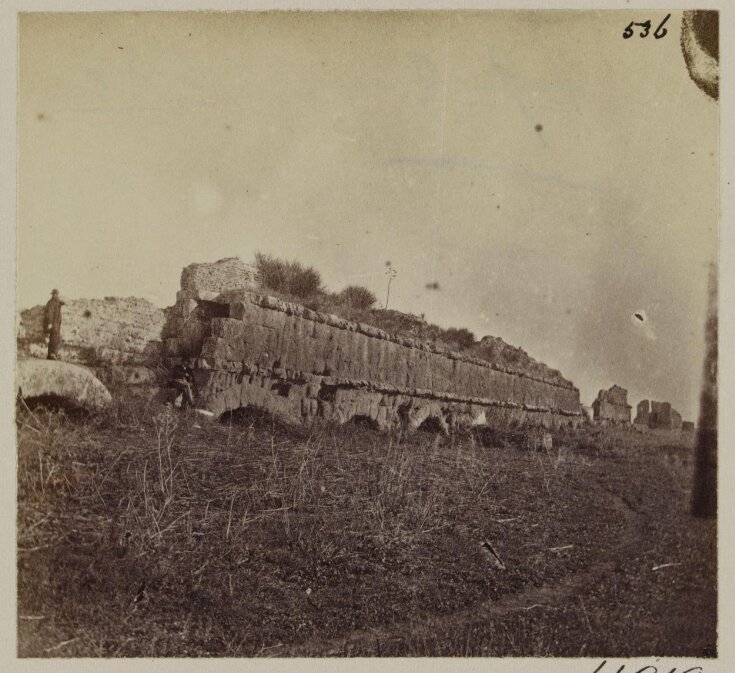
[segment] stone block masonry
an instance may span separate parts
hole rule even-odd
[[[132,297],[124,298],[109,297],[104,299],[79,299],[67,301],[62,308],[61,344],[59,354],[63,361],[93,365],[101,363],[109,365],[148,365],[160,360],[163,346],[161,333],[165,323],[165,311],[144,299]],[[46,349],[43,336],[43,306],[39,305],[21,312],[18,333],[19,350],[29,355],[46,357]]]
[[[217,415],[247,406],[262,408],[290,421],[310,423],[318,418],[342,423],[358,418],[380,428],[417,428],[427,421],[446,430],[457,425],[502,422],[545,425],[576,424],[583,422],[578,391],[568,380],[536,376],[410,338],[394,335],[369,325],[310,310],[303,306],[254,292],[254,276],[238,274],[239,288],[225,287],[229,280],[197,286],[185,270],[164,347],[170,362],[187,361],[194,370],[200,404]]]
[[[593,414],[593,419],[598,422],[605,423],[618,423],[629,424],[631,421],[631,406],[627,404],[627,390],[617,385],[613,385],[609,390],[600,390],[597,397],[592,404]]]

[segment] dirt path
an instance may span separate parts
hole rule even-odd
[[[505,597],[497,601],[486,601],[442,617],[431,616],[424,619],[407,622],[397,627],[384,627],[354,631],[345,638],[333,639],[328,641],[316,640],[290,647],[277,647],[270,652],[271,656],[293,656],[297,657],[320,656],[357,656],[377,642],[384,643],[401,640],[402,636],[410,633],[412,638],[419,639],[431,637],[440,632],[459,627],[470,622],[488,621],[518,611],[529,611],[542,607],[551,606],[577,594],[613,568],[614,562],[606,562],[598,565],[592,570],[574,574],[553,585],[529,589],[519,593]]]
[[[280,657],[289,656],[301,657],[316,656],[359,656],[366,651],[374,651],[378,643],[384,645],[399,641],[409,633],[412,639],[430,638],[470,623],[485,622],[520,611],[527,612],[540,608],[557,606],[567,599],[583,594],[584,590],[603,580],[617,566],[617,558],[611,558],[593,560],[592,568],[570,574],[555,583],[537,587],[533,587],[497,600],[486,600],[444,616],[433,615],[395,625],[356,630],[344,637],[327,640],[317,638],[294,646],[276,646],[269,649],[268,656]],[[645,514],[635,509],[619,494],[615,492],[604,483],[602,475],[591,473],[590,478],[599,488],[604,489],[614,507],[626,524],[624,534],[618,545],[618,556],[623,556],[639,542]]]

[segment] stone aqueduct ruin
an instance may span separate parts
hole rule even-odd
[[[291,421],[308,422],[318,419],[343,423],[359,418],[383,429],[402,427],[412,430],[427,422],[444,431],[456,426],[504,421],[543,425],[575,425],[583,421],[578,390],[564,378],[546,379],[378,329],[369,325],[318,312],[258,292],[253,272],[239,260],[228,260],[215,264],[192,265],[183,270],[180,290],[166,330],[164,350],[169,363],[184,362],[192,366],[199,393],[199,404],[217,415],[243,407],[259,407]]]
[[[355,419],[381,429],[402,428],[414,430],[425,424],[445,432],[457,426],[509,424],[574,427],[586,421],[578,389],[554,370],[527,357],[526,366],[511,367],[503,363],[453,351],[422,339],[390,333],[371,325],[320,312],[262,293],[253,268],[234,257],[213,263],[188,265],[183,271],[175,305],[164,310],[141,298],[82,299],[69,301],[65,306],[60,359],[92,367],[104,382],[151,390],[162,383],[163,369],[182,362],[193,369],[198,395],[197,404],[217,416],[245,407],[259,408],[290,422],[310,423],[320,419],[343,424]],[[615,386],[600,393],[593,406],[595,422],[631,424],[625,389]],[[18,328],[19,356],[45,356],[41,326],[42,306],[22,311]],[[640,408],[636,426],[641,427]]]
[[[341,423],[357,419],[383,429],[402,427],[412,430],[426,424],[445,431],[460,425],[511,422],[527,425],[576,425],[584,421],[578,390],[556,372],[536,362],[526,371],[453,351],[423,340],[389,333],[374,326],[323,313],[262,293],[252,268],[235,257],[208,264],[192,264],[183,270],[176,305],[163,310],[140,298],[81,299],[69,301],[65,306],[60,359],[90,366],[107,382],[149,389],[156,385],[156,368],[183,363],[193,368],[199,405],[217,415],[244,407],[260,408],[290,422],[309,423],[319,419]],[[18,330],[19,356],[45,356],[41,331],[42,306],[21,312]]]

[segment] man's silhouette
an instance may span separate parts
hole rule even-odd
[[[60,300],[58,289],[53,289],[51,297],[45,306],[43,318],[43,334],[44,338],[48,337],[48,352],[47,359],[56,361],[58,349],[61,341],[61,327],[62,315],[61,308],[65,303]]]
[[[181,410],[195,406],[194,395],[194,380],[192,371],[189,367],[179,364],[173,369],[169,385],[177,390],[179,394],[182,398],[181,403]]]

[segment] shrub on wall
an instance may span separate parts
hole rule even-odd
[[[474,334],[466,328],[449,328],[444,330],[440,337],[444,341],[451,345],[456,350],[460,350],[461,351],[471,347],[477,342]]]
[[[306,267],[297,261],[286,261],[264,253],[255,253],[255,264],[259,281],[262,286],[271,290],[304,299],[310,297],[323,291],[321,275],[312,267]]]
[[[359,310],[367,310],[372,308],[377,302],[377,298],[373,292],[362,286],[350,285],[341,290],[337,296],[337,301]]]

